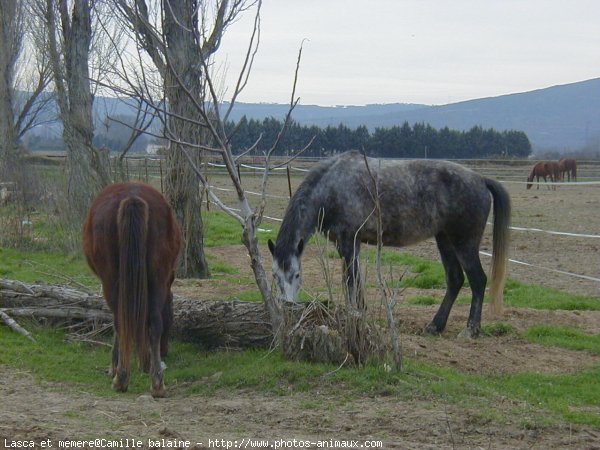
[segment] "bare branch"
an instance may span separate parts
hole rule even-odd
[[[383,295],[383,300],[385,308],[393,354],[395,368],[399,370],[402,368],[402,359],[401,350],[399,346],[398,337],[395,320],[393,316],[393,309],[397,302],[398,288],[386,289],[381,270],[381,257],[383,242],[383,227],[378,178],[371,170],[366,154],[363,149],[362,154],[373,189],[367,188],[371,196],[374,203],[374,210],[377,222],[377,243],[376,272],[379,288]]]
[[[36,342],[32,335],[28,331],[23,328],[7,314],[4,311],[0,310],[0,317],[5,324],[11,329],[16,332],[26,337],[33,342]]]
[[[240,94],[247,84],[254,60],[257,53],[260,41],[260,12],[262,4],[262,0],[259,0],[255,18],[252,36],[251,36],[243,65],[241,70],[227,111],[224,116],[223,123],[227,122],[239,94]],[[254,43],[256,38],[256,45]]]

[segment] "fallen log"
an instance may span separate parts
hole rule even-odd
[[[174,320],[170,336],[183,340],[195,342],[206,348],[263,348],[271,346],[274,339],[268,313],[263,303],[238,301],[203,301],[175,296],[173,303]],[[57,324],[70,329],[78,329],[77,336],[86,338],[112,326],[113,317],[103,298],[96,294],[66,287],[38,284],[26,284],[16,281],[0,279],[0,311],[7,317],[30,318],[52,325]],[[325,305],[311,302],[308,307],[289,304],[285,311],[283,342],[284,354],[287,358],[321,362],[350,363],[347,346],[342,336],[343,320]]]
[[[223,347],[232,348],[267,347],[272,343],[273,335],[268,315],[262,303],[235,301],[201,301],[176,296],[173,303],[174,319],[171,335],[183,340],[197,342],[208,348]],[[112,324],[112,314],[101,296],[71,288],[39,284],[26,284],[16,281],[0,279],[0,311],[12,317],[24,317],[65,322],[88,321],[98,325]]]

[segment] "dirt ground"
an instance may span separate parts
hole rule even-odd
[[[532,405],[518,404],[508,398],[499,398],[494,408],[499,414],[520,411],[506,423],[494,420],[476,410],[463,410],[440,398],[403,400],[384,393],[356,397],[350,401],[319,392],[281,396],[260,394],[250,390],[222,391],[211,397],[185,397],[175,394],[165,399],[154,400],[147,395],[103,398],[58,384],[35,381],[31,375],[0,365],[0,445],[10,446],[18,440],[33,440],[39,448],[42,440],[51,439],[56,449],[59,439],[109,438],[114,439],[139,439],[148,447],[148,439],[165,439],[160,444],[167,445],[186,439],[198,449],[229,445],[233,448],[253,448],[249,439],[269,439],[272,448],[285,443],[284,448],[317,447],[317,440],[358,440],[353,448],[366,448],[365,441],[382,441],[386,449],[540,449],[553,448],[600,449],[600,430],[585,426],[544,426]],[[600,358],[586,353],[547,347],[528,343],[513,334],[502,336],[485,336],[471,342],[455,338],[466,322],[468,306],[458,305],[453,309],[446,332],[438,338],[422,336],[421,329],[433,316],[436,307],[408,307],[401,304],[396,313],[401,332],[401,346],[406,357],[471,373],[488,374],[525,372],[561,374],[600,364]],[[510,263],[509,276],[519,281],[547,286],[567,292],[599,297],[599,282],[564,274],[556,271],[600,278],[599,253],[600,241],[596,238],[553,235],[541,232],[513,231],[510,258],[538,267]],[[551,191],[544,188],[526,191],[523,184],[508,185],[513,202],[513,226],[600,236],[600,191],[597,186],[573,186]],[[218,279],[175,282],[176,293],[201,300],[226,299],[251,288],[252,275],[242,245],[208,249],[212,258],[239,269],[241,282],[236,285]],[[542,311],[524,308],[507,308],[502,319],[520,331],[537,324],[556,324],[579,327],[590,333],[600,333],[600,312]],[[307,290],[317,290],[324,277],[315,249],[309,246],[303,259],[303,278]],[[438,257],[433,240],[405,250],[437,261]],[[341,281],[338,262],[333,262],[333,279]],[[482,244],[483,252],[491,248],[488,230]],[[268,271],[271,259],[265,249],[263,261]],[[485,311],[483,323],[492,321]],[[403,296],[419,294],[409,289]],[[485,267],[490,261],[482,256]],[[443,297],[443,290],[433,293]]]
[[[74,392],[65,386],[35,382],[29,375],[0,367],[3,382],[0,386],[2,405],[0,409],[0,443],[29,439],[38,445],[49,438],[56,449],[60,440],[107,438],[114,440],[139,439],[147,449],[149,438],[166,446],[178,440],[190,440],[190,446],[199,449],[215,448],[215,441],[223,448],[254,448],[252,440],[268,439],[272,448],[318,448],[318,440],[358,441],[350,448],[363,448],[380,440],[386,449],[534,449],[559,448],[586,449],[600,448],[600,431],[589,427],[544,427],[535,425],[535,414],[527,412],[527,405],[515,405],[509,398],[498,398],[497,411],[505,411],[520,406],[524,412],[510,424],[498,423],[474,410],[460,409],[441,400],[400,401],[387,395],[366,396],[342,402],[337,398],[315,392],[308,394],[284,396],[258,395],[247,391],[221,392],[211,397],[172,397],[156,401],[147,395],[136,398],[129,396],[108,399],[97,397],[85,392]],[[533,422],[528,427],[518,423],[523,419]]]

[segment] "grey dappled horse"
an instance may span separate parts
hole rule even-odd
[[[380,201],[382,228],[382,244],[399,247],[409,245],[435,236],[446,274],[447,290],[439,310],[425,330],[430,333],[439,333],[444,330],[452,306],[464,282],[464,271],[469,281],[472,292],[471,307],[466,329],[460,335],[464,337],[476,337],[479,333],[483,299],[487,279],[479,257],[479,248],[493,198],[494,213],[492,279],[490,294],[493,313],[500,313],[506,268],[510,213],[510,198],[500,183],[482,176],[460,165],[444,161],[422,160],[380,160],[368,158],[355,150],[324,161],[310,171],[290,200],[275,244],[269,240],[269,248],[273,258],[273,273],[279,296],[285,300],[295,302],[300,285],[301,258],[305,242],[318,229],[335,242],[339,255],[343,258],[349,297],[359,280],[358,256],[361,242],[373,244],[377,243],[377,216],[374,212],[377,191]]]

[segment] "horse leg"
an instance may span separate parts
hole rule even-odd
[[[163,371],[161,361],[161,339],[164,330],[163,321],[163,314],[162,306],[167,300],[167,295],[163,289],[152,289],[151,285],[149,299],[149,329],[150,351],[150,362],[151,394],[154,397],[165,397],[166,393],[163,377]]]
[[[547,181],[547,177],[545,176],[543,176],[544,182],[548,190],[550,190],[550,186],[548,186]]]
[[[363,360],[363,345],[364,339],[363,334],[366,315],[364,293],[362,289],[361,276],[359,262],[360,242],[354,241],[354,234],[349,238],[338,240],[338,250],[344,261],[344,268],[343,272],[346,279],[347,293],[347,305],[349,313],[345,328],[348,350],[358,364],[361,364]]]
[[[114,334],[112,350],[111,355],[111,365],[108,371],[108,375],[112,378],[116,375],[117,371],[118,359],[119,350],[118,341],[118,333],[116,323],[113,327],[113,334]],[[116,316],[113,320],[116,321]]]
[[[352,238],[341,238],[337,243],[338,251],[344,262],[344,268],[343,272],[346,280],[347,290],[347,297],[349,304],[354,306],[358,309],[361,309],[364,304],[364,297],[361,286],[359,260],[360,242],[356,241]]]
[[[109,308],[113,313],[113,344],[111,354],[111,365],[108,371],[108,375],[112,378],[117,374],[118,359],[119,351],[118,318],[116,313],[118,305],[118,286],[116,283],[112,283],[112,289],[107,288],[108,284],[103,284],[103,290],[106,301]]]
[[[123,359],[123,353],[118,347],[118,345],[113,346],[113,364],[116,355],[117,364],[113,371],[113,378],[112,383],[113,389],[119,392],[126,392],[128,388],[128,384],[130,375],[130,367],[125,365]],[[118,334],[115,333],[115,339],[118,339]]]
[[[160,342],[160,355],[162,359],[167,356],[169,348],[169,333],[171,326],[173,322],[173,296],[169,289],[167,300],[163,308],[162,313],[162,319],[163,329]]]
[[[470,311],[467,326],[458,336],[462,338],[474,338],[479,335],[483,300],[487,281],[487,277],[482,267],[478,250],[478,245],[469,245],[468,247],[457,250],[457,255],[462,266],[468,278],[472,293],[472,298]]]
[[[437,312],[432,321],[425,327],[424,332],[431,334],[440,334],[445,328],[449,314],[458,294],[464,283],[464,274],[452,244],[446,234],[441,233],[436,236],[437,247],[440,253],[445,272],[447,288],[444,298]]]
[[[113,389],[119,392],[127,392],[130,373],[130,369],[129,365],[125,365],[123,351],[119,345],[119,327],[118,314],[114,313],[114,341],[112,351],[112,365],[110,373],[112,378],[112,383]],[[114,304],[114,311],[117,311],[118,303],[116,300]],[[115,282],[115,290],[118,290],[117,284]]]

